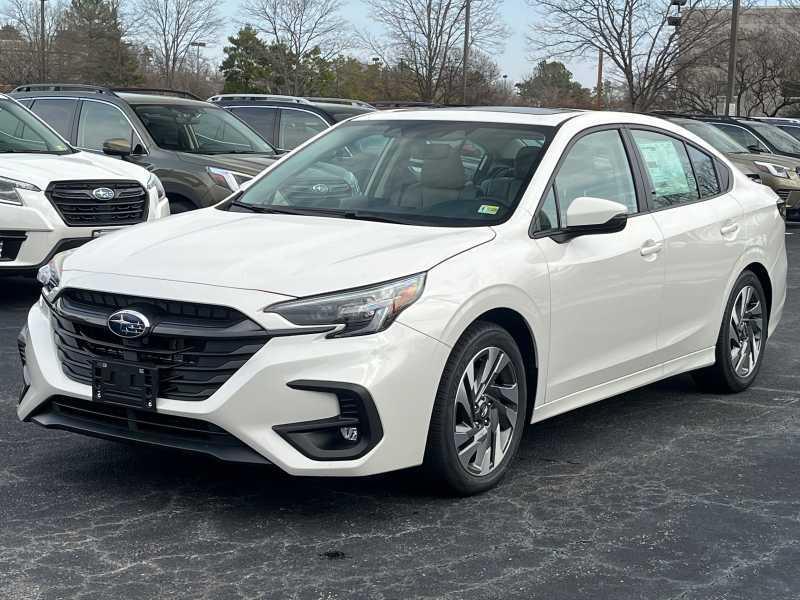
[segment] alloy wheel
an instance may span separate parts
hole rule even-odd
[[[741,378],[746,378],[752,373],[756,366],[761,352],[763,339],[763,307],[756,289],[750,285],[746,285],[739,292],[733,305],[731,313],[729,329],[729,342],[730,358],[734,373]]]
[[[519,391],[517,374],[512,362],[504,351],[496,347],[489,347],[480,351],[470,360],[459,381],[455,398],[454,441],[460,464],[469,473],[478,476],[484,476],[493,472],[501,463],[511,444],[516,425],[519,402]]]

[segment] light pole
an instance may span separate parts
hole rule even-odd
[[[464,39],[463,62],[463,104],[467,105],[468,81],[468,64],[469,54],[470,32],[470,20],[471,0],[465,0],[465,22]]]
[[[196,64],[197,76],[198,82],[200,79],[200,56],[201,48],[204,48],[208,45],[204,42],[191,42],[190,46],[196,48]]]
[[[736,116],[738,107],[734,103],[735,67],[736,67],[738,39],[738,20],[740,4],[740,0],[733,0],[733,5],[731,17],[731,27],[729,57],[727,90],[726,99],[726,114],[729,116]]]
[[[40,0],[40,74],[42,83],[46,82],[47,76],[46,69],[47,71],[46,56],[46,41],[45,18],[45,4],[46,0]]]
[[[603,108],[603,85],[604,53],[603,49],[599,49],[598,62],[597,76],[596,95],[597,93],[596,102],[596,107],[598,110]]]

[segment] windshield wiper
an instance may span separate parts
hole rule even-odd
[[[264,214],[282,214],[306,216],[316,216],[360,220],[400,224],[416,224],[415,220],[392,217],[366,212],[354,210],[330,209],[311,207],[299,208],[301,207],[277,206],[261,206],[248,204],[237,201],[232,201],[231,205]]]

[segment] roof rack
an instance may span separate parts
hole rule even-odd
[[[207,100],[210,102],[217,102],[222,100],[245,101],[276,101],[301,104],[310,104],[310,102],[305,98],[295,96],[274,94],[242,93],[231,93],[227,94],[220,94],[212,96]]]
[[[327,97],[306,97],[305,99],[312,102],[326,103],[346,105],[355,106],[365,108],[374,108],[374,106],[366,102],[358,100],[341,98]]]
[[[167,96],[171,96],[202,101],[202,99],[190,92],[183,90],[179,90],[163,88],[152,88],[130,87],[116,87],[111,91],[122,93],[147,94],[151,94]]]
[[[41,83],[39,84],[28,84],[19,86],[12,90],[12,93],[35,92],[41,92],[45,91],[54,92],[85,91],[101,94],[114,94],[113,90],[107,87],[103,86],[87,84],[63,83]]]

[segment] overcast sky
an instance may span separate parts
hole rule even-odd
[[[534,22],[537,17],[536,12],[528,6],[524,0],[504,0],[502,12],[502,16],[506,23],[512,29],[512,34],[506,43],[504,54],[496,58],[502,73],[508,74],[509,80],[518,81],[531,71],[532,65],[528,58],[525,37],[528,25]],[[341,15],[351,22],[354,27],[364,30],[379,29],[371,21],[363,3],[357,0],[349,0]],[[590,88],[595,87],[596,65],[577,62],[568,65],[578,81]],[[226,36],[233,34],[238,29],[240,0],[226,0],[228,23]],[[212,51],[221,55],[223,43]]]

